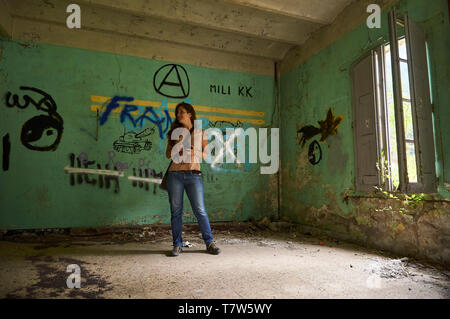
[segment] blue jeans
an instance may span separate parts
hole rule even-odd
[[[182,224],[183,204],[184,190],[186,190],[193,212],[197,219],[203,239],[206,245],[208,245],[213,242],[213,238],[208,217],[204,203],[204,198],[202,176],[197,174],[189,173],[185,173],[177,171],[168,171],[167,180],[167,184],[171,213],[171,221],[173,241],[173,246],[183,246],[182,239]]]

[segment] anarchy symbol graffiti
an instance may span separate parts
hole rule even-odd
[[[188,97],[190,90],[190,83],[189,78],[187,72],[183,66],[175,64],[166,64],[157,70],[154,76],[153,81],[154,89],[160,94],[167,97],[176,98],[183,98]]]

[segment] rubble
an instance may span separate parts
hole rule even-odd
[[[400,259],[388,259],[376,258],[375,261],[368,265],[368,266],[365,270],[377,275],[382,278],[391,278],[398,279],[410,276],[408,270]]]
[[[289,232],[296,228],[295,224],[285,221],[272,221],[267,217],[262,218],[260,221],[256,222],[254,218],[252,217],[250,218],[249,219],[249,227],[250,229],[255,231],[259,229],[260,230],[265,230],[267,229],[273,232]]]

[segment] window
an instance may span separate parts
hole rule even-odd
[[[409,19],[407,14],[400,16],[393,11],[389,14],[390,42],[375,49],[355,64],[352,69],[353,106],[354,117],[353,126],[355,133],[356,190],[372,193],[377,186],[387,191],[399,191],[409,193],[432,193],[436,191],[435,159],[432,120],[432,112],[427,61],[427,53],[424,33],[418,25]]]

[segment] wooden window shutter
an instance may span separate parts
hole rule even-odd
[[[372,53],[354,65],[351,72],[352,82],[353,110],[353,121],[356,169],[355,180],[356,190],[364,192],[375,192],[375,186],[380,185],[380,175],[377,168],[378,153],[377,140],[376,105],[374,71],[374,58]]]
[[[416,157],[418,162],[418,170],[419,184],[421,184],[417,190],[426,193],[432,193],[436,192],[435,148],[434,143],[432,116],[432,108],[430,98],[430,92],[426,52],[425,33],[418,24],[412,21],[405,14],[405,21],[406,41],[408,48],[409,58],[408,56],[410,71],[410,85],[412,92],[415,113],[416,149],[418,153]]]

